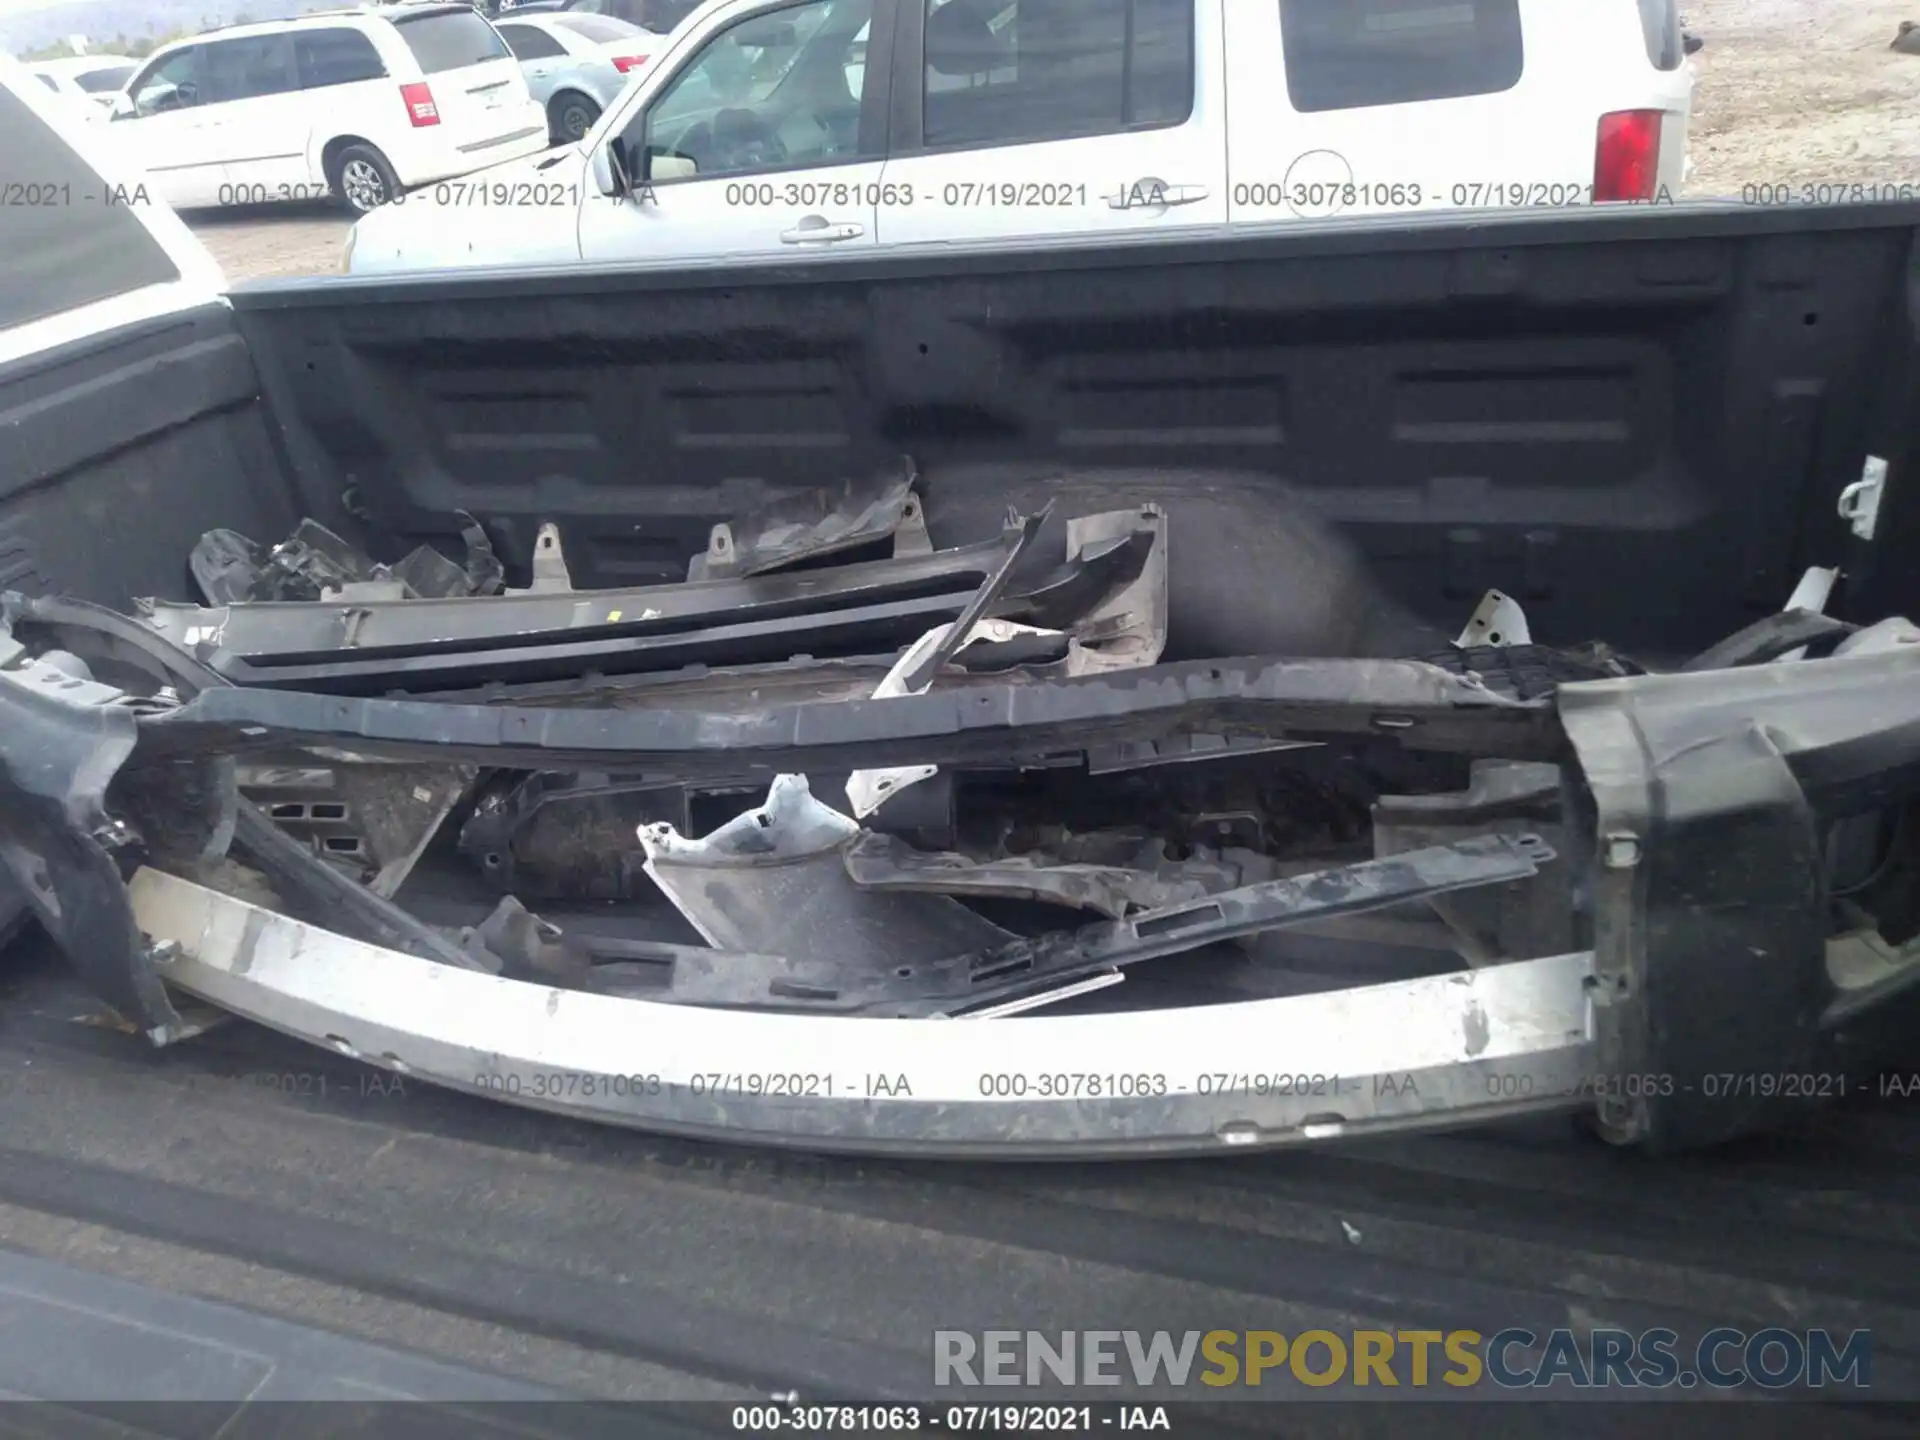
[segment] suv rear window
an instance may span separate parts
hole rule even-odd
[[[0,251],[8,260],[0,269],[0,330],[12,327],[181,277],[170,257],[140,222],[131,202],[108,204],[103,180],[12,92],[0,86],[0,140],[11,164],[34,182],[21,188],[29,203],[0,205]]]
[[[467,67],[510,56],[508,48],[486,20],[472,10],[464,8],[456,11],[437,12],[423,15],[395,17],[392,21],[419,65],[423,74],[431,75]]]
[[[1519,0],[1280,0],[1286,75],[1291,102],[1298,112],[1309,113],[1456,98],[1502,92],[1519,83],[1525,63]]]

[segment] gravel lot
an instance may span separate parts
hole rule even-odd
[[[1708,42],[1693,62],[1699,73],[1691,145],[1695,168],[1689,196],[1739,198],[1745,185],[1920,185],[1920,58],[1890,51],[1889,44],[1903,18],[1920,19],[1920,0],[1686,0],[1688,26]],[[335,273],[348,222],[328,204],[250,207],[187,216],[232,280]]]

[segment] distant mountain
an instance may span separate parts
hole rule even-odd
[[[108,50],[117,36],[132,40],[181,33],[194,33],[236,23],[288,18],[316,10],[344,8],[348,0],[54,0],[38,7],[0,9],[0,45],[14,55],[58,44],[79,33],[88,37],[91,50]]]

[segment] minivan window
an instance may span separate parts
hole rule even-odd
[[[121,89],[136,67],[131,64],[127,64],[82,72],[75,76],[75,82],[82,91],[91,94],[114,93]]]
[[[927,146],[984,145],[1072,138],[1178,124],[1191,116],[1194,92],[1194,0],[926,0],[924,133]]]
[[[525,24],[504,23],[497,27],[498,32],[518,60],[525,61],[551,58],[566,54],[564,47],[555,39],[537,27]]]
[[[199,103],[199,66],[201,47],[188,46],[164,56],[156,62],[135,82],[130,93],[135,111],[142,117],[189,108]]]
[[[294,44],[301,84],[307,89],[382,79],[388,72],[370,38],[359,31],[347,28],[326,28],[294,32]]]
[[[1518,84],[1524,67],[1524,53],[1519,0],[1280,0],[1286,77],[1294,110],[1309,113],[1456,98],[1502,92]]]
[[[59,84],[53,77],[41,71],[36,76],[47,89],[57,94],[59,93]]]
[[[0,269],[0,329],[10,328],[153,285],[180,280],[178,268],[141,222],[130,203],[108,203],[99,176],[14,93],[0,86],[0,132],[10,164],[35,180],[31,188],[60,198],[59,202],[0,206],[0,251],[8,260]]]
[[[464,9],[394,17],[392,21],[419,65],[423,74],[432,75],[511,57],[508,48],[487,20],[472,10]]]
[[[201,103],[221,103],[271,96],[299,89],[293,65],[292,48],[285,33],[216,41],[205,45],[199,78]]]

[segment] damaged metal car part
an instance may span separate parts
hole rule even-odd
[[[104,791],[98,814],[155,836],[104,861],[115,882],[137,864],[141,915],[107,973],[136,976],[155,963],[139,931],[158,942],[169,983],[339,1049],[456,1083],[485,1027],[475,1016],[408,1013],[351,975],[433,973],[460,987],[529,1030],[492,1050],[507,1064],[559,1062],[535,1038],[596,1054],[574,1020],[742,1027],[705,1033],[746,1074],[765,1075],[746,1022],[872,1026],[838,1040],[869,1077],[887,1027],[940,1016],[982,1022],[1072,1002],[1092,1013],[1030,1017],[1002,1033],[1024,1047],[1030,1025],[1114,1069],[1128,1018],[1168,1035],[1230,1039],[1239,1003],[1159,1006],[1134,1017],[1089,990],[1132,972],[1142,989],[1203,962],[1226,941],[1410,908],[1447,914],[1458,953],[1449,972],[1248,1004],[1291,1025],[1343,1023],[1356,1006],[1419,1003],[1451,1017],[1458,1034],[1389,1037],[1432,1072],[1434,1104],[1302,1110],[1290,1098],[1264,1120],[1194,1090],[1119,1098],[1028,1131],[1029,1108],[962,1120],[959,1098],[886,1121],[867,1080],[851,1102],[787,1107],[766,1124],[795,1143],[962,1154],[996,1148],[1102,1154],[1326,1137],[1371,1124],[1443,1124],[1525,1108],[1596,1108],[1607,1137],[1663,1149],[1749,1130],[1778,1104],[1583,1088],[1582,1075],[1725,1073],[1766,1064],[1821,1065],[1868,1009],[1920,982],[1915,806],[1920,785],[1920,632],[1897,622],[1818,637],[1779,627],[1717,670],[1561,681],[1542,646],[1474,646],[1447,664],[1410,660],[1204,660],[1034,681],[1031,675],[943,674],[924,694],[707,708],[695,678],[674,679],[666,706],[552,706],[360,698],[193,683],[205,670],[149,629],[138,641],[86,611],[7,603],[47,670],[81,687],[99,656],[150,678],[112,724],[75,720],[68,745],[127,774],[123,804]],[[238,800],[232,852],[273,890],[270,910],[208,882],[191,857],[218,849],[218,766],[290,753],[595,776],[671,790],[780,778],[765,803],[697,842],[681,839],[681,814],[637,837],[653,878],[714,948],[595,935],[516,907],[465,938],[433,929],[335,869]],[[1429,790],[1376,785],[1361,818],[1376,857],[1221,888],[1208,871],[1206,895],[1139,910],[1121,888],[1095,896],[1122,915],[1075,929],[1027,933],[954,898],[858,884],[860,858],[904,853],[813,796],[804,778],[926,764],[1052,797],[1071,784],[1120,787],[1254,766],[1277,775],[1378,751],[1437,759],[1416,776],[1465,776]],[[1574,1084],[1518,1096],[1467,1095],[1463,1075],[1485,1082],[1486,1031],[1457,1004],[1522,991],[1534,1007],[1513,1041],[1536,1085],[1570,1065]],[[549,1107],[664,1128],[761,1135],[744,1110],[592,1104]],[[1228,855],[1258,842],[1266,820],[1228,793],[1188,817]],[[1545,681],[1522,692],[1485,683],[1482,656],[1539,652]],[[1023,868],[990,851],[948,868],[998,882],[1067,865],[1042,847]],[[1334,1034],[1318,1038],[1329,1076],[1353,1075],[1360,1051]],[[1071,899],[1056,873],[1017,898]],[[1150,762],[1091,776],[1090,755]],[[1011,643],[1045,627],[994,615]],[[86,854],[35,844],[78,872]],[[167,825],[161,795],[188,819]]]
[[[1134,512],[1120,512],[1069,520],[1067,529],[1068,565],[1081,564],[1092,553],[1114,554],[1120,546],[1147,547],[1136,573],[1078,618],[1065,636],[1066,651],[1056,672],[1069,677],[1149,665],[1159,660],[1167,635],[1166,517],[1160,507],[1151,505]],[[982,619],[1020,557],[1015,552],[997,574],[987,580],[966,613],[947,626],[929,632],[906,651],[873,692],[876,699],[926,693],[943,667],[977,643],[1008,646],[1018,638],[1036,639],[1056,633],[997,621],[998,630],[984,628]],[[845,788],[855,816],[865,819],[938,771],[938,766],[920,765],[856,771]],[[1045,513],[1028,520],[1022,551],[1037,534]]]
[[[285,906],[319,922],[324,915],[329,925],[362,939],[453,967],[498,971],[498,959],[460,943],[349,876],[278,826],[249,801],[241,800],[233,843],[236,853],[257,872]]]
[[[147,942],[134,919],[125,886],[140,839],[128,823],[107,810],[106,789],[137,746],[137,720],[116,688],[80,678],[55,665],[33,658],[12,634],[0,629],[0,890],[9,890],[46,931],[96,994],[156,1043],[167,1043],[187,1026],[152,969]]]
[[[1459,890],[1530,878],[1553,852],[1535,836],[1488,836],[1372,861],[1267,881],[1076,930],[1018,939],[976,955],[938,961],[894,978],[920,986],[923,997],[887,1005],[889,1014],[963,1014],[979,1006],[1036,998],[1098,973],[1300,923],[1329,920]]]
[[[456,564],[430,546],[419,546],[394,565],[382,565],[312,519],[303,520],[288,540],[266,547],[230,530],[211,530],[197,542],[190,557],[190,570],[208,605],[276,601],[316,601],[327,598],[370,599],[446,598],[493,594],[499,589],[503,571],[483,527],[470,515],[462,514],[462,537],[467,549],[465,565]]]
[[[844,482],[838,489],[817,488],[783,497],[734,520],[716,523],[711,529],[707,549],[691,561],[688,580],[735,578],[767,573],[894,538],[907,531],[905,547],[896,542],[895,556],[924,553],[928,550],[916,487],[920,480],[911,458],[902,457],[893,469]]]
[[[1468,678],[1416,661],[1254,659],[1187,662],[1028,686],[999,679],[921,695],[815,704],[782,704],[716,717],[695,709],[544,708],[343,697],[228,686],[204,691],[170,713],[142,720],[142,741],[160,749],[245,751],[321,745],[366,754],[530,769],[635,769],[668,783],[694,783],[743,773],[836,773],[901,764],[1018,764],[1128,741],[1157,739],[1192,729],[1257,736],[1387,739],[1411,749],[1541,760],[1557,759],[1564,743],[1550,702],[1507,698]]]
[[[862,889],[877,892],[911,892],[1030,900],[1095,911],[1117,920],[1132,913],[1202,898],[1212,888],[1198,878],[1168,878],[1142,870],[1089,864],[1048,864],[1023,855],[983,861],[959,853],[919,851],[890,835],[868,832],[861,834],[843,853],[848,876]]]
[[[639,831],[647,873],[700,934],[716,948],[776,954],[799,966],[812,964],[843,978],[840,990],[919,960],[960,954],[994,945],[1011,936],[950,898],[931,894],[867,894],[850,879],[842,858],[846,848],[861,832],[858,823],[814,798],[805,775],[776,777],[762,806],[741,815],[703,839],[687,839],[668,824],[647,825]]]
[[[823,657],[863,655],[909,642],[932,623],[964,613],[985,578],[1000,572],[1009,553],[1027,544],[1024,523],[988,545],[826,570],[620,591],[511,594],[446,602],[229,606],[214,610],[151,604],[154,627],[236,683],[258,687],[303,688],[344,693],[428,692],[496,682],[535,681],[597,671],[673,669],[690,663],[746,664],[787,660],[798,653]],[[1067,596],[1095,605],[1136,577],[1146,555],[1129,541],[1092,549],[1044,578],[1035,592],[1007,595],[993,607],[1010,615],[1059,612]]]
[[[598,591],[527,590],[486,597],[358,603],[338,601],[236,603],[212,608],[153,601],[142,605],[153,628],[177,645],[223,657],[268,669],[278,663],[348,651],[359,657],[404,656],[472,648],[508,649],[548,639],[667,633],[724,617],[737,621],[794,617],[936,594],[972,592],[1018,542],[1018,531],[1005,539],[903,559],[874,561],[823,570]]]
[[[1511,884],[1431,897],[1426,903],[1452,930],[1463,956],[1475,964],[1563,953],[1576,946],[1575,896],[1565,857],[1569,843],[1564,820],[1567,804],[1566,781],[1558,765],[1476,761],[1465,792],[1419,795],[1383,795],[1372,808],[1375,852],[1385,857],[1475,834],[1539,834],[1556,852],[1555,858],[1542,864],[1540,876],[1524,884]]]
[[[525,898],[627,899],[647,887],[636,832],[641,825],[666,822],[685,829],[691,822],[688,791],[678,786],[663,786],[643,778],[620,778],[601,772],[572,773],[538,772],[523,777],[506,772],[482,794],[460,830],[457,848],[477,866],[490,889]]]
[[[471,765],[402,765],[346,759],[323,765],[319,757],[292,755],[259,759],[239,769],[237,780],[241,791],[279,827],[309,845],[317,855],[355,873],[375,894],[390,898],[397,893],[424,850],[453,812],[469,798],[479,770]]]
[[[147,862],[198,875],[222,871],[229,848],[254,865],[275,896],[357,934],[450,964],[476,964],[443,936],[337,871],[240,797],[233,758],[216,751],[166,755],[138,753],[138,718],[156,712],[150,700],[92,678],[83,659],[33,658],[11,628],[39,628],[152,675],[194,668],[171,664],[164,642],[123,629],[124,618],[76,602],[7,596],[0,609],[0,821],[5,887],[18,895],[100,997],[156,1044],[167,1044],[204,1027],[183,1018],[154,973],[152,951],[126,911],[123,876]]]
[[[886,885],[887,865],[854,821],[813,797],[805,777],[785,774],[774,781],[764,806],[737,818],[702,840],[687,840],[663,824],[642,829],[649,875],[702,936],[718,948],[779,954],[787,963],[779,977],[786,999],[814,999],[833,1008],[889,1014],[946,1014],[1047,996],[1104,971],[1295,923],[1361,912],[1458,889],[1524,879],[1553,855],[1535,836],[1483,837],[1382,860],[1255,884],[1154,909],[1117,922],[1029,939],[1009,935],[929,885]],[[860,884],[863,869],[883,876],[879,887]]]
[[[1193,1009],[995,1022],[986,1052],[980,1027],[935,1021],[744,1013],[596,995],[441,967],[322,931],[176,877],[145,869],[129,888],[141,925],[166,945],[168,983],[241,1015],[395,1072],[525,1106],[647,1130],[821,1150],[962,1156],[1106,1156],[1220,1152],[1407,1129],[1431,1129],[1579,1106],[1590,1065],[1589,956],[1578,954],[1318,995]],[[1059,1073],[1115,1077],[1098,1095],[1036,1096],[994,1078]],[[578,1084],[539,1086],[540,1073],[578,1077]]]

